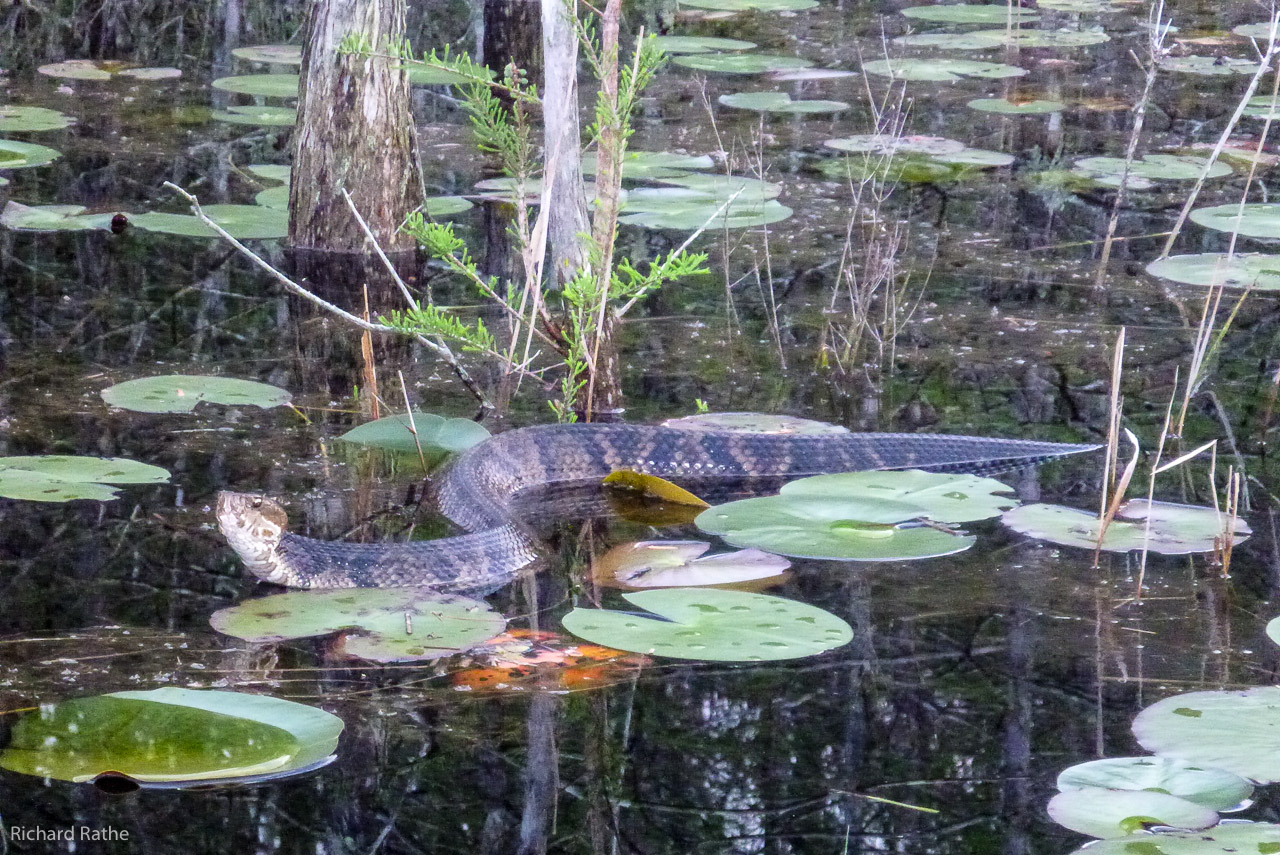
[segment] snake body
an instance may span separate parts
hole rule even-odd
[[[286,512],[272,500],[251,494],[220,492],[217,511],[219,527],[252,573],[269,582],[296,587],[377,587],[403,585],[429,585],[445,590],[493,589],[510,580],[539,556],[537,536],[520,520],[520,499],[542,486],[594,485],[613,472],[626,468],[685,483],[712,480],[798,477],[835,472],[906,468],[990,472],[1091,450],[1098,446],[948,435],[864,433],[775,434],[615,424],[533,426],[498,434],[462,453],[436,491],[442,513],[469,533],[436,540],[386,544],[357,544],[316,540],[288,533]]]

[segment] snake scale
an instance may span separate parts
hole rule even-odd
[[[430,541],[382,544],[358,544],[317,540],[288,533],[285,510],[270,498],[226,491],[218,495],[217,516],[221,530],[250,571],[266,581],[296,587],[375,587],[426,584],[444,590],[493,589],[508,581],[539,556],[537,536],[519,519],[519,499],[541,486],[594,485],[618,469],[630,469],[683,482],[797,477],[835,472],[903,468],[990,472],[1092,450],[1095,446],[952,435],[868,433],[777,434],[617,424],[574,424],[527,427],[498,434],[462,453],[436,489],[442,513],[469,533]]]

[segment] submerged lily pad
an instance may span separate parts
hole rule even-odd
[[[1182,829],[1203,829],[1215,825],[1220,819],[1215,811],[1166,793],[1089,787],[1057,793],[1048,803],[1047,810],[1053,820],[1066,828],[1098,838],[1118,838],[1140,833],[1152,826],[1166,826]]]
[[[697,54],[677,56],[672,60],[674,64],[703,71],[731,74],[756,74],[780,70],[808,68],[814,64],[810,61],[794,56],[759,54],[724,53],[726,54]]]
[[[61,156],[61,152],[45,146],[0,138],[0,169],[17,169],[41,166],[49,163]]]
[[[1211,508],[1161,502],[1148,503],[1145,499],[1125,501],[1108,529],[1100,548],[1105,551],[1124,552],[1143,549],[1162,554],[1182,554],[1214,551],[1223,534],[1226,517]],[[1053,543],[1089,549],[1096,548],[1101,522],[1093,513],[1067,507],[1039,503],[1020,506],[1005,513],[1001,521],[1015,531]],[[1251,533],[1247,524],[1237,517],[1234,530],[1235,542],[1240,542]],[[1149,534],[1145,521],[1150,518]]]
[[[412,421],[408,414],[398,414],[361,425],[343,434],[338,438],[357,444],[400,452],[416,454],[420,445],[424,450],[462,451],[489,438],[491,434],[483,425],[465,418],[446,418],[438,415],[414,411]]]
[[[167,483],[170,476],[165,469],[129,459],[47,455],[0,457],[0,497],[32,501],[63,502],[79,499],[106,501],[116,498],[118,490],[106,485]]]
[[[28,206],[9,200],[0,214],[0,225],[10,229],[25,231],[57,231],[110,230],[115,212],[85,215],[83,206],[71,205]]]
[[[295,74],[260,74],[219,78],[211,84],[214,88],[224,91],[257,96],[272,97],[295,98],[299,93],[300,77]]]
[[[339,654],[380,662],[433,659],[467,650],[501,633],[506,620],[486,603],[419,587],[391,587],[301,591],[251,600],[213,613],[209,623],[219,632],[256,643],[272,642],[341,633],[337,648]]]
[[[211,114],[212,119],[229,123],[260,126],[293,126],[297,119],[297,111],[292,108],[261,105],[247,105],[245,106],[230,106],[224,111],[216,111]]]
[[[1006,64],[934,57],[922,58],[906,58],[878,60],[865,63],[862,69],[868,73],[904,80],[943,81],[955,81],[965,77],[998,79],[1022,76],[1028,73],[1026,69]]]
[[[227,231],[231,236],[241,240],[282,238],[288,235],[288,210],[257,205],[211,204],[202,206],[204,214]],[[130,222],[141,230],[191,237],[218,237],[217,233],[193,215],[155,212],[150,212],[131,217]]]
[[[826,100],[792,100],[787,92],[753,92],[747,93],[728,94],[719,96],[719,103],[730,107],[757,111],[795,114],[830,113],[846,110],[850,107],[846,102]]]
[[[1254,786],[1247,780],[1227,770],[1199,765],[1170,757],[1145,756],[1107,758],[1078,764],[1060,772],[1057,781],[1057,788],[1063,791],[1090,788],[1147,791],[1167,793],[1216,811],[1235,808],[1251,796]]]
[[[932,5],[907,8],[901,11],[904,16],[926,21],[967,24],[988,24],[1025,23],[1037,20],[1042,16],[1034,10],[1004,3],[985,5],[960,3],[949,5]]]
[[[1190,220],[1206,228],[1250,237],[1280,240],[1280,204],[1255,203],[1242,205],[1233,203],[1222,205],[1195,209],[1190,214]]]
[[[790,562],[781,557],[754,549],[704,556],[711,544],[701,541],[644,541],[623,544],[608,551],[594,563],[593,573],[607,583],[624,585],[631,588],[688,587],[734,584],[777,576],[790,567]]]
[[[22,105],[0,105],[0,133],[19,132],[36,132],[62,129],[72,125],[74,119],[58,111],[41,107]]]
[[[342,720],[324,711],[287,700],[243,693],[167,687],[148,691],[129,691],[56,703],[24,716],[14,724],[11,741],[0,753],[0,767],[23,774],[75,782],[94,781],[106,776],[134,781],[203,784],[240,781],[261,776],[277,777],[310,769],[331,761],[343,726]]]
[[[270,44],[266,45],[240,47],[232,50],[232,54],[237,57],[248,61],[284,65],[302,65],[301,46],[286,44]]]
[[[837,616],[807,604],[761,594],[707,588],[671,588],[623,595],[626,601],[654,613],[655,617],[608,610],[576,608],[563,618],[564,629],[591,642],[634,652],[683,659],[710,661],[773,661],[806,657],[842,646],[853,638],[849,625]]]
[[[967,106],[978,111],[1012,115],[1035,115],[1061,112],[1066,109],[1066,105],[1058,101],[1039,99],[1020,101],[1015,101],[1004,98],[984,98],[968,101]]]
[[[1232,822],[1221,824],[1212,828],[1193,832],[1160,832],[1135,838],[1118,838],[1091,842],[1087,847],[1075,851],[1070,855],[1242,855],[1247,852],[1262,855],[1280,850],[1280,824]]]
[[[1169,256],[1152,262],[1145,269],[1152,275],[1180,283],[1207,287],[1220,284],[1242,288],[1248,287],[1260,290],[1280,290],[1280,256],[1257,253],[1236,253],[1229,256],[1224,253],[1201,253],[1186,255]]]
[[[1221,56],[1183,56],[1179,57],[1166,57],[1159,62],[1160,69],[1206,76],[1249,75],[1257,72],[1259,65],[1255,60]]]
[[[755,43],[741,40],[725,38],[690,36],[679,36],[663,35],[652,38],[652,44],[667,53],[672,55],[730,51],[748,50],[756,47]]]
[[[206,402],[234,406],[252,406],[270,408],[287,404],[292,396],[288,391],[263,383],[235,378],[198,375],[160,375],[122,382],[102,390],[100,395],[109,405],[138,412],[153,413],[190,413],[200,402]]]
[[[1231,772],[1261,784],[1280,782],[1280,687],[1266,686],[1239,691],[1206,691],[1181,694],[1163,700],[1141,711],[1133,722],[1132,730],[1139,743],[1153,753]]]

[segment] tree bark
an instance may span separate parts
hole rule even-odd
[[[550,247],[551,275],[562,284],[588,265],[587,241],[583,236],[589,234],[586,194],[581,168],[581,133],[579,119],[577,76],[578,40],[573,15],[576,4],[563,0],[542,0],[543,49],[545,70],[543,92],[544,139],[546,163],[546,180],[553,182],[549,205],[548,239]]]
[[[345,188],[385,251],[413,250],[414,241],[398,231],[404,216],[422,202],[422,182],[417,161],[413,122],[409,107],[409,85],[405,73],[383,56],[340,55],[337,48],[346,35],[359,34],[379,52],[385,53],[388,44],[400,44],[405,36],[405,0],[312,0],[305,37],[290,197],[290,243],[297,248],[334,252],[368,252],[365,236],[341,195]]]

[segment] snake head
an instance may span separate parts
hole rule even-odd
[[[279,573],[278,560],[275,553],[287,529],[287,514],[277,502],[260,495],[223,491],[218,494],[216,514],[220,530],[248,568],[257,575],[269,581],[277,581],[271,577]]]

